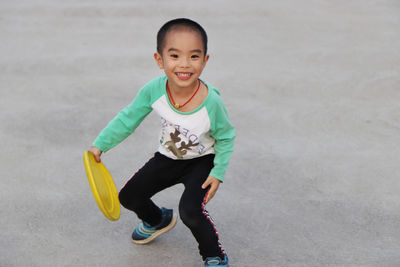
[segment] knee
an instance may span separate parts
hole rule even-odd
[[[122,188],[118,195],[119,199],[120,202],[122,206],[128,209],[132,209],[131,210],[135,208],[135,204],[142,202],[138,200],[138,194],[137,194],[131,190],[129,190],[125,187],[126,188]]]
[[[129,207],[129,201],[130,203],[129,198],[127,192],[128,191],[124,189],[123,187],[119,193],[118,198],[119,196],[119,200],[122,206],[126,208],[128,205]]]
[[[179,211],[180,217],[183,223],[190,228],[195,228],[202,223],[201,222],[203,215],[201,208],[196,208],[188,206],[182,205],[179,206]]]

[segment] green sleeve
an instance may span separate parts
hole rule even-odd
[[[209,175],[219,179],[222,183],[224,180],[225,174],[227,170],[230,158],[234,148],[235,133],[235,129],[231,123],[225,106],[221,98],[218,96],[216,96],[217,101],[214,107],[213,118],[211,118],[211,136],[215,139],[214,150],[215,151],[214,166]]]
[[[131,104],[130,104],[119,113],[101,132],[92,145],[102,150],[100,151],[106,152],[120,143],[135,131],[135,130],[148,114],[152,111],[151,102],[151,88],[148,86],[144,86],[138,93],[136,97]]]

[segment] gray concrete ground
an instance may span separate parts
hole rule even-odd
[[[82,153],[111,118],[132,100],[139,88],[152,78],[162,74],[153,61],[156,32],[165,21],[177,17],[190,17],[200,22],[209,32],[211,58],[202,78],[221,90],[237,130],[236,150],[225,182],[208,208],[215,219],[224,246],[230,257],[232,267],[283,266],[400,266],[400,118],[400,2],[395,0],[307,1],[155,1],[95,0],[71,1],[34,0],[9,1],[2,0],[0,4],[0,138],[2,146],[0,156],[0,266],[202,266],[194,239],[180,221],[174,230],[150,245],[137,247],[130,242],[130,233],[139,220],[124,209],[118,222],[110,222],[101,214],[91,194],[82,163]],[[136,169],[146,161],[157,148],[158,118],[151,114],[136,133],[103,157],[119,190]],[[154,198],[161,205],[176,208],[183,187],[177,186],[161,193]]]

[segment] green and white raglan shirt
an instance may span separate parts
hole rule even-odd
[[[162,154],[173,159],[190,159],[210,154],[215,154],[214,162],[214,166],[210,173],[211,176],[223,181],[234,146],[235,131],[229,119],[226,108],[217,89],[207,84],[208,90],[208,95],[201,105],[191,112],[181,112],[175,109],[170,102],[166,92],[166,87],[167,77],[164,76],[154,79],[141,88],[133,102],[120,112],[107,126],[98,136],[93,145],[102,151],[105,152],[117,145],[134,132],[134,131],[149,113],[154,109],[161,117],[161,122],[160,145],[158,151]]]

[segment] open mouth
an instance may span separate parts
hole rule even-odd
[[[180,80],[186,80],[190,79],[190,78],[193,74],[194,73],[186,72],[177,72],[175,73]]]

